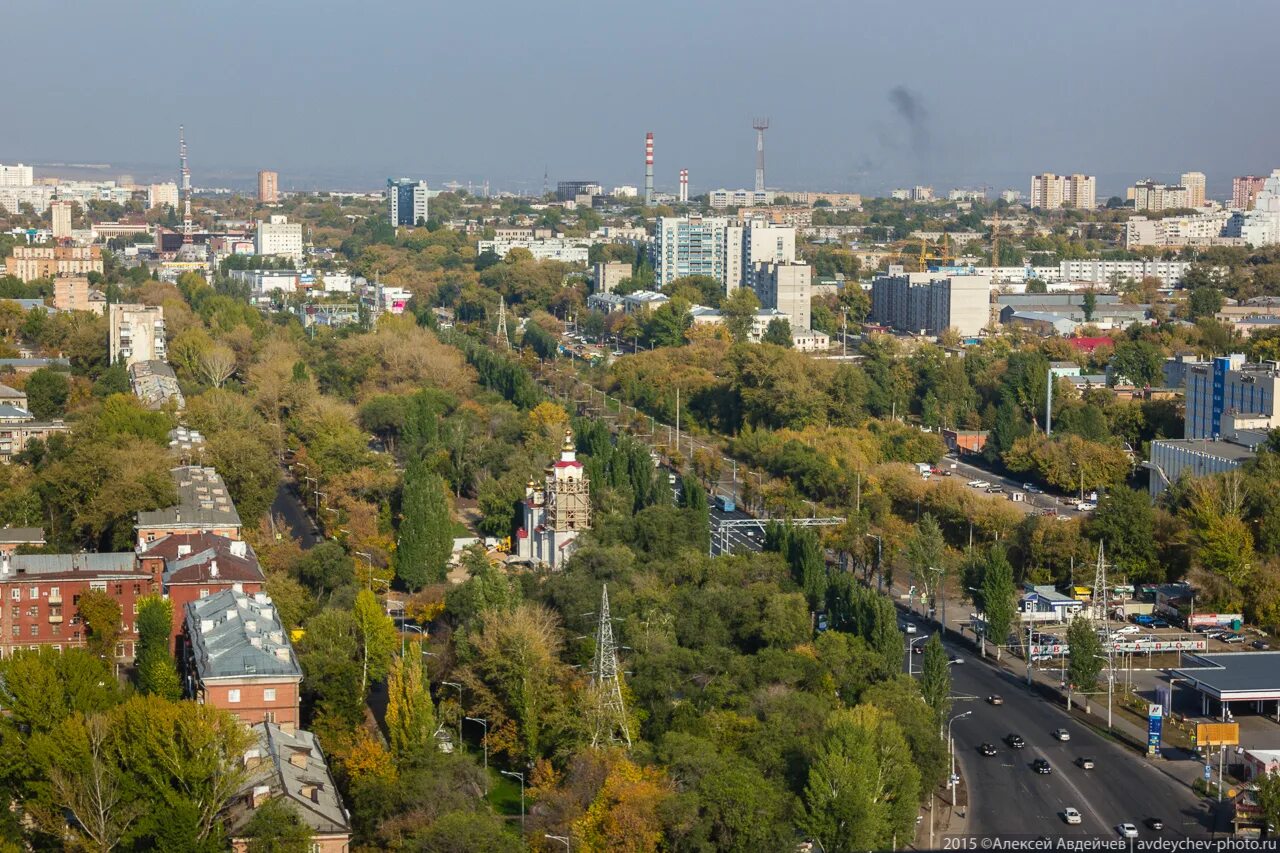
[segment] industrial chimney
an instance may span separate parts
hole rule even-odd
[[[688,169],[681,169],[679,175],[679,201],[682,203],[688,203]]]

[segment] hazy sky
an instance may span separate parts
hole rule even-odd
[[[1092,172],[1106,195],[1141,177],[1172,178],[1191,168],[1208,174],[1210,194],[1223,195],[1233,174],[1264,174],[1280,163],[1274,36],[1280,17],[1277,0],[1010,0],[859,2],[852,0],[613,0],[336,2],[332,0],[125,0],[39,0],[6,4],[4,122],[0,129],[0,161],[110,163],[110,174],[176,172],[176,127],[185,122],[195,185],[242,184],[259,168],[278,169],[282,187],[375,188],[389,175],[491,182],[494,189],[541,189],[542,176],[642,185],[644,132],[655,132],[657,186],[674,191],[679,168],[689,168],[692,191],[752,185],[754,165],[753,115],[768,115],[767,172],[770,187],[876,191],[912,183],[1027,188],[1032,171]]]

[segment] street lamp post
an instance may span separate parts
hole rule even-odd
[[[929,639],[929,635],[924,635],[914,640],[909,640],[907,645],[908,659],[908,674],[910,678],[913,674],[913,670],[912,657],[914,653],[914,646],[918,643]]]
[[[468,717],[463,718],[466,720],[481,724],[484,728],[483,742],[485,781],[485,794],[487,797],[488,791],[487,754],[487,743],[488,721],[484,718]]]
[[[459,739],[458,743],[460,751],[463,747],[462,734],[463,708],[463,687],[460,683],[448,681],[442,681],[440,685],[453,687],[457,689],[459,694],[459,721],[458,725]]]
[[[524,793],[525,787],[525,777],[522,772],[506,771],[500,771],[501,774],[509,777],[518,779],[521,787],[521,829],[523,834],[525,823],[525,797]]]
[[[421,637],[425,638],[425,630],[420,626],[410,624],[402,620],[401,623],[401,639],[402,643],[401,654],[402,659],[406,651],[405,638],[405,629],[414,630],[418,632]]]
[[[1109,729],[1112,727],[1112,713],[1113,697],[1114,675],[1114,669],[1111,658],[1107,656],[1095,654],[1094,657],[1101,660],[1106,660],[1108,664],[1108,694],[1107,717],[1107,725]]]
[[[955,780],[956,776],[955,769],[955,761],[954,742],[951,729],[952,724],[958,719],[970,716],[973,712],[967,711],[954,716],[949,720],[947,728],[947,738],[950,757],[950,775],[948,779],[948,789],[954,792]],[[953,792],[952,798],[954,803],[955,797]]]
[[[548,834],[544,834],[544,837],[549,840],[554,840],[563,843],[567,851],[572,851],[571,841],[569,837]]]

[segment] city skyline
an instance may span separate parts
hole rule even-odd
[[[110,10],[58,2],[69,14],[49,14],[49,6],[11,10],[14,25],[30,35],[14,43],[15,65],[40,69],[48,85],[21,88],[8,96],[12,115],[0,162],[97,162],[152,178],[174,172],[174,129],[185,123],[198,186],[251,186],[258,169],[278,169],[282,188],[378,189],[388,176],[492,183],[493,189],[538,192],[543,179],[591,178],[607,184],[643,184],[643,134],[655,132],[657,189],[676,192],[680,169],[688,169],[691,194],[754,185],[754,114],[772,116],[766,140],[769,186],[880,193],[911,184],[1027,189],[1029,175],[1047,170],[1097,175],[1101,199],[1142,178],[1172,180],[1188,169],[1205,172],[1210,196],[1226,195],[1233,175],[1270,173],[1273,119],[1254,106],[1266,97],[1264,56],[1236,48],[1240,31],[1267,31],[1280,21],[1280,9],[1254,4],[1223,17],[1213,8],[1189,3],[1083,4],[1068,20],[1048,10],[998,2],[983,16],[940,4],[928,12],[843,6],[796,11],[761,3],[649,4],[638,18],[630,7],[509,8],[498,28],[489,9],[392,4],[337,23],[334,4],[286,2],[254,10],[253,27],[235,9],[186,29],[189,60],[148,82],[147,108],[131,122],[115,122],[114,89],[48,62],[42,46],[54,39],[90,66],[109,65],[123,40],[164,40],[179,24],[177,10],[145,0],[125,31]],[[1231,60],[1231,98],[1220,97],[1224,79],[1174,52],[1134,51],[1134,43],[1186,40],[1194,32],[1198,53]],[[418,73],[406,73],[402,52],[377,50],[381,34],[425,32]],[[714,45],[729,40],[766,51],[769,62],[713,62]],[[61,91],[66,108],[47,112],[48,91]],[[954,50],[918,49],[941,40],[956,44]],[[690,60],[689,45],[705,47],[705,59]],[[475,34],[475,38],[433,38],[444,32]]]

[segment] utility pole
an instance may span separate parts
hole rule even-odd
[[[1053,389],[1055,376],[1051,365],[1047,372],[1046,400],[1045,417],[1045,429],[1046,437],[1051,437],[1052,433],[1051,418],[1051,413]]]

